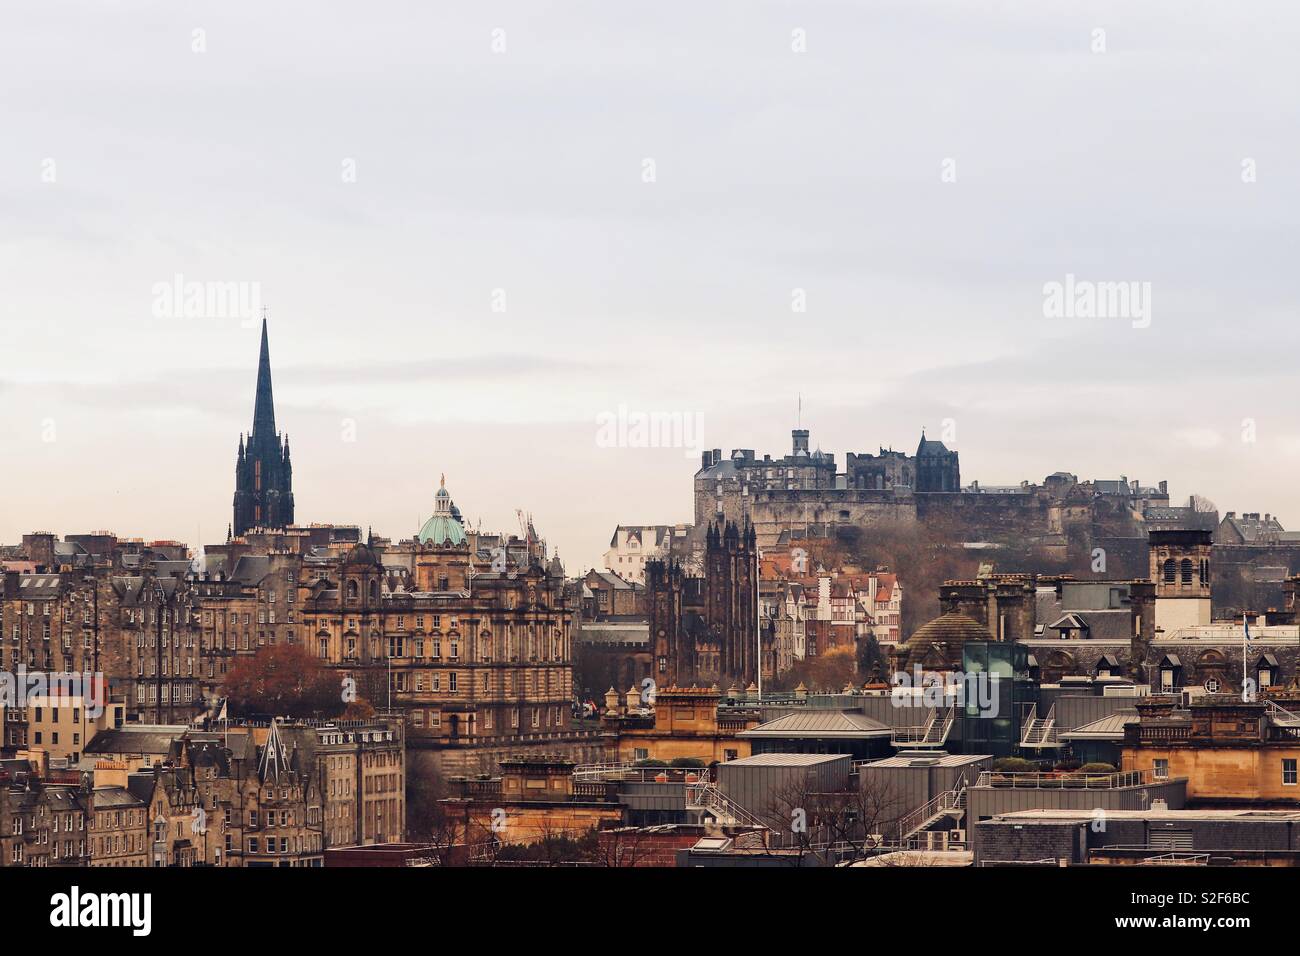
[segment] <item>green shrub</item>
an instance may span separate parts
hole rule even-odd
[[[637,768],[666,768],[669,766],[667,762],[656,759],[645,759],[634,762],[633,766]]]
[[[705,767],[704,761],[699,758],[691,757],[679,757],[673,759],[669,765],[673,768],[701,769]]]
[[[1034,762],[1020,758],[1012,757],[1004,757],[993,761],[992,770],[996,772],[1007,773],[1027,773],[1037,771],[1037,766]]]
[[[1087,774],[1112,774],[1116,772],[1116,768],[1111,764],[1103,762],[1090,762],[1080,767],[1079,772]]]

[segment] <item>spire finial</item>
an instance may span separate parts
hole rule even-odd
[[[441,473],[440,478],[440,488],[445,489],[445,473]]]

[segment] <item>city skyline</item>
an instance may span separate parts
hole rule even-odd
[[[547,518],[563,511],[534,509],[528,500],[518,505],[518,509],[532,515],[539,532],[552,548],[561,547],[562,554],[591,553],[591,559],[579,558],[578,566],[569,565],[570,573],[601,567],[607,543],[603,535],[619,525],[642,525],[679,523],[691,521],[688,477],[696,474],[699,467],[698,454],[709,449],[708,441],[688,427],[681,430],[674,429],[675,422],[669,421],[662,426],[664,439],[686,437],[687,447],[597,447],[604,454],[634,459],[637,455],[654,459],[667,470],[679,458],[683,459],[678,478],[681,482],[670,496],[683,500],[686,514],[681,516],[675,509],[670,519],[657,514],[648,520],[629,520],[624,516],[615,516],[608,525],[597,528],[593,539],[581,541],[563,525],[554,530],[548,530]],[[413,537],[433,509],[435,486],[422,502],[428,507],[410,527],[393,531],[375,522],[365,512],[391,513],[397,508],[392,504],[377,504],[363,493],[363,501],[343,506],[344,515],[326,513],[314,514],[300,519],[300,524],[321,523],[351,524],[377,531],[381,536],[399,540]],[[225,540],[225,534],[220,532],[215,536],[207,532],[199,533],[197,524],[194,539],[175,533],[148,533],[133,525],[122,528],[102,521],[83,527],[53,527],[46,523],[29,527],[17,524],[6,533],[15,541],[23,534],[35,530],[52,530],[60,534],[107,530],[130,537],[140,537],[149,540],[182,540],[197,552],[203,544],[213,544]],[[460,489],[469,527],[481,525],[485,530],[511,532],[516,529],[518,519],[509,503],[491,502],[478,511],[474,486],[465,482],[457,483],[453,473],[453,486]],[[827,447],[817,439],[816,423],[806,421],[802,395],[798,395],[794,423],[808,429],[812,434],[810,447],[834,455],[837,470],[842,474],[846,465],[846,452],[873,452],[878,447],[910,452],[911,446],[907,439],[897,444],[886,441],[874,442],[869,439],[847,448]],[[609,434],[624,442],[632,435],[654,435],[653,429],[647,425],[637,432],[636,411],[628,412],[626,405],[602,414],[602,420],[591,424],[596,446],[601,446],[601,434]],[[1082,481],[1104,478],[1114,479],[1122,476],[1150,486],[1167,479],[1163,476],[1139,474],[1130,469],[1116,474],[1093,474],[1083,470],[1073,471]],[[257,406],[248,419],[254,420],[262,407],[261,394],[265,362],[250,363],[255,370],[256,386],[250,393],[249,407]],[[754,449],[760,457],[768,453],[778,460],[789,451],[789,430],[783,432],[771,448],[760,446]],[[955,451],[962,447],[951,437],[956,427],[954,419],[946,419],[936,428],[930,428],[929,435],[945,436]],[[1001,485],[1018,485],[1019,481],[990,481],[971,474],[969,469],[963,477],[963,487],[974,481],[985,487]],[[264,316],[261,321],[250,323],[261,337],[260,358],[264,360],[269,322]],[[1072,471],[1069,467],[1061,466],[1048,471],[1045,464],[1042,474],[1023,478],[1036,484],[1053,471]],[[1181,504],[1188,496],[1180,494],[1176,477],[1171,484],[1171,504]],[[194,503],[179,496],[174,503],[190,511],[194,510]],[[345,432],[350,429],[356,432],[356,423],[345,419],[340,424]],[[500,514],[500,523],[484,523],[484,516]],[[239,431],[240,443],[252,433],[252,426]],[[204,502],[199,512],[205,515],[212,510],[211,503]],[[729,456],[735,444],[721,445],[724,456]],[[301,473],[309,476],[318,473],[318,469],[304,468]],[[545,477],[549,473],[542,468],[529,477]],[[278,361],[275,366],[276,379],[284,378]],[[441,484],[445,481],[445,472],[440,472],[434,480]],[[339,436],[342,444],[354,444],[356,440]],[[968,457],[977,461],[982,457],[967,450]],[[291,400],[286,407],[299,411],[302,407],[293,405]],[[630,414],[634,420],[630,428],[626,420]],[[927,425],[921,425],[921,435],[926,434]],[[1227,507],[1220,512],[1241,510]],[[288,427],[279,430],[287,437]],[[270,402],[268,381],[266,402]],[[274,407],[270,411],[274,428]],[[309,489],[308,500],[313,498]],[[677,413],[668,413],[667,418]]]

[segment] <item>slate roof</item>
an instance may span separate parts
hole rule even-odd
[[[918,447],[917,456],[926,455],[947,455],[951,453],[943,442],[929,439],[923,437]]]
[[[593,574],[612,588],[619,590],[635,590],[633,583],[612,572],[595,570],[588,573]]]
[[[57,574],[25,574],[19,576],[19,598],[33,600],[58,597],[62,583],[62,577]]]
[[[245,555],[240,557],[231,570],[229,577],[232,580],[248,584],[256,584],[262,581],[270,572],[270,560],[268,556],[262,555]]]
[[[119,787],[104,787],[93,790],[94,809],[98,810],[119,807],[136,807],[144,805],[142,801],[125,788]]]
[[[644,548],[647,538],[652,538],[655,547],[664,547],[672,527],[668,525],[617,525],[610,542],[611,547],[617,547],[618,534],[620,530],[626,531],[629,538],[634,536],[639,538]]]
[[[1129,609],[1115,609],[1113,610],[1090,610],[1086,612],[1072,612],[1064,617],[1080,620],[1087,628],[1088,639],[1103,641],[1127,641],[1132,635],[1132,616]],[[1062,622],[1058,621],[1048,628],[1058,628]]]
[[[1222,521],[1216,533],[1216,540],[1226,537],[1231,532],[1235,532],[1244,544],[1268,543],[1278,540],[1285,530],[1278,519],[1270,514],[1262,518],[1259,513],[1247,513],[1243,514],[1229,513]],[[1224,543],[1235,543],[1235,541],[1228,541]]]
[[[188,733],[190,739],[197,742],[215,742],[221,739],[221,734],[210,732],[197,732],[185,725],[127,725],[121,728],[99,731],[84,749],[87,754],[131,754],[168,755],[173,751],[173,747],[180,738]]]

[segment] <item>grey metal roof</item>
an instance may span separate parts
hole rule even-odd
[[[1124,737],[1124,725],[1139,720],[1136,711],[1122,710],[1107,716],[1083,725],[1069,731],[1060,731],[1058,735],[1062,740],[1081,739],[1097,739],[1120,740]]]
[[[848,755],[825,754],[778,753],[768,753],[755,755],[726,762],[726,767],[746,766],[814,766],[819,764],[843,760]]]
[[[945,752],[918,751],[902,753],[870,763],[866,766],[887,768],[896,767],[914,767],[919,765],[947,767],[960,767],[994,759],[993,755],[973,754],[949,754]]]
[[[737,734],[741,738],[833,738],[856,739],[888,736],[892,733],[889,727],[858,712],[846,711],[818,710],[805,713],[788,714]]]

